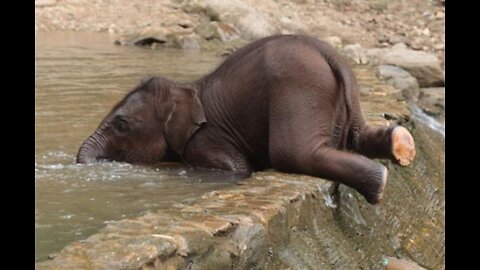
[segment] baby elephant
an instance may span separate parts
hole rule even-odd
[[[150,78],[139,85],[117,104],[103,120],[97,129],[80,147],[77,157],[78,163],[88,163],[100,160],[114,160],[132,163],[149,164],[165,161],[180,161],[197,168],[207,168],[228,171],[247,176],[253,171],[272,167],[285,172],[305,174],[337,181],[355,189],[371,204],[376,204],[382,199],[387,177],[386,167],[368,158],[389,158],[404,166],[408,165],[415,157],[414,141],[410,133],[401,126],[374,129],[366,125],[360,109],[358,88],[353,72],[345,60],[328,44],[311,37],[296,35],[275,35],[258,40],[240,49],[231,55],[213,72],[196,81],[189,83],[179,83],[160,77]]]

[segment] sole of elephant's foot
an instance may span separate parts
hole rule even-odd
[[[408,130],[402,126],[398,126],[393,130],[392,135],[392,147],[393,155],[398,164],[402,166],[406,166],[410,164],[414,159],[416,154],[414,141],[412,136]]]
[[[366,196],[365,197],[368,203],[372,204],[373,205],[377,204],[381,202],[383,198],[385,188],[387,183],[388,171],[386,167],[382,166],[383,167],[382,176],[377,184],[378,186],[376,189],[376,191],[371,193]]]

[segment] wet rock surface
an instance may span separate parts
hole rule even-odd
[[[377,206],[369,205],[356,191],[341,185],[337,196],[331,196],[333,182],[309,176],[281,173],[271,170],[255,173],[250,178],[239,181],[233,189],[206,193],[200,199],[184,204],[176,204],[168,209],[153,211],[137,218],[113,222],[96,234],[83,241],[73,243],[54,255],[53,259],[35,264],[37,269],[288,269],[376,269],[381,265],[383,256],[406,258],[428,269],[444,269],[444,139],[427,128],[411,120],[408,108],[399,91],[379,80],[373,68],[365,66],[354,69],[361,87],[361,105],[367,119],[371,125],[389,125],[395,121],[407,125],[416,140],[417,156],[411,167],[400,167],[388,161],[381,161],[389,170],[389,177],[383,201]]]
[[[395,66],[405,70],[418,81],[418,85],[421,87],[425,87],[444,86],[445,82],[445,76],[438,59],[435,55],[425,52],[412,50],[402,43],[398,43],[391,47],[387,48],[364,48],[359,44],[350,44],[343,47],[340,51],[342,54],[357,64],[384,65],[391,66]],[[382,69],[391,73],[393,72],[392,68],[379,67]],[[398,69],[395,73],[400,76]],[[400,75],[404,77],[408,75]]]
[[[389,84],[398,89],[402,91],[402,95],[408,100],[417,100],[419,93],[419,87],[417,79],[415,78],[409,73],[403,69],[395,66],[387,65],[381,65],[377,67],[378,72],[377,74],[380,79],[385,80]]]
[[[436,119],[445,126],[445,87],[435,87],[433,88],[421,88],[420,90],[419,99],[417,105],[428,115]]]
[[[397,66],[407,70],[411,75],[417,79],[420,86],[421,87],[443,86],[445,82],[444,74],[441,68],[439,59],[431,54],[420,51],[410,50],[403,46],[397,46],[386,52],[380,60],[380,63]]]

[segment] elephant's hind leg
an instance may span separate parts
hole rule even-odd
[[[325,146],[312,151],[309,151],[302,147],[303,151],[292,152],[288,153],[284,151],[271,151],[271,160],[274,167],[287,172],[303,173],[336,181],[356,189],[359,193],[363,195],[368,202],[372,204],[376,204],[382,200],[384,190],[386,185],[388,172],[386,167],[363,156],[356,154],[342,151]]]
[[[386,167],[359,154],[338,150],[338,146],[333,139],[333,121],[335,114],[335,98],[330,99],[326,97],[336,94],[320,87],[314,91],[305,90],[299,91],[298,89],[309,89],[305,87],[287,89],[281,88],[277,90],[277,95],[273,96],[270,108],[269,131],[269,155],[272,166],[277,169],[287,172],[306,174],[339,182],[355,189],[363,195],[370,204],[377,204],[382,198],[387,179],[387,171]]]
[[[398,163],[403,166],[409,165],[413,160],[416,154],[415,149],[414,141],[412,136],[408,130],[402,126],[374,128],[365,125],[358,134],[353,134],[353,150],[354,150],[361,154],[371,158],[388,158]]]
[[[335,149],[332,145],[329,127],[326,120],[314,123],[306,121],[314,112],[303,107],[287,117],[280,114],[274,114],[276,122],[271,120],[269,138],[269,157],[273,167],[286,172],[307,174],[339,182],[355,189],[364,196],[369,203],[374,204],[378,203],[382,198],[387,179],[387,171],[386,167],[361,155]],[[328,111],[317,115],[328,116]]]

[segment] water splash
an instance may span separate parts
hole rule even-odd
[[[445,138],[445,127],[439,122],[434,118],[430,116],[423,112],[424,111],[414,104],[411,104],[412,115],[412,119],[413,118],[440,134]]]
[[[317,187],[319,191],[322,195],[325,202],[325,205],[330,208],[334,209],[338,207],[336,200],[333,198],[338,195],[336,194],[334,194],[335,184],[331,184],[333,185],[329,188],[327,189],[323,189],[318,183]]]
[[[359,205],[357,200],[353,194],[354,190],[348,187],[342,185],[340,188],[340,192],[341,210],[342,211],[344,216],[348,218],[350,220],[355,222],[356,224],[361,225],[367,227],[368,225],[360,210]]]

